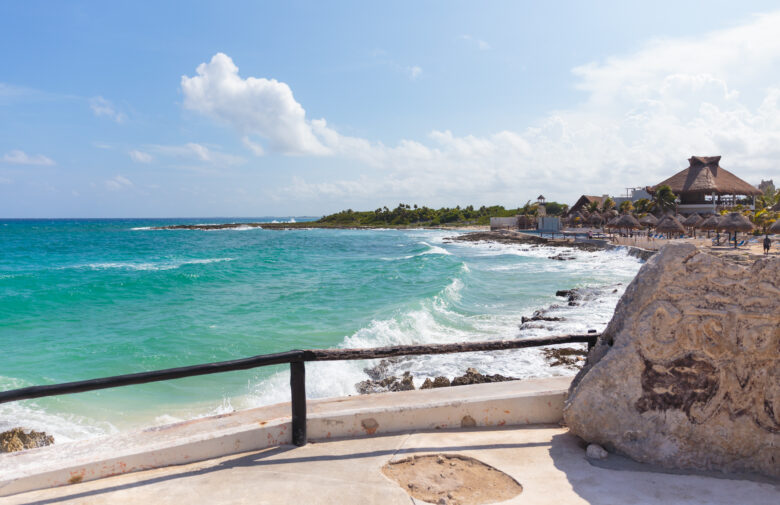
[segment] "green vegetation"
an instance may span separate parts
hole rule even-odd
[[[534,216],[538,215],[538,204],[529,202],[522,206],[514,209],[507,209],[502,206],[484,206],[477,208],[473,206],[434,209],[422,206],[400,203],[396,208],[391,210],[387,207],[379,208],[373,211],[354,211],[350,209],[326,216],[317,221],[318,224],[336,226],[380,227],[429,226],[488,225],[491,217],[511,217],[517,215],[523,215]],[[546,202],[544,205],[547,215],[561,215],[569,207],[555,202]]]

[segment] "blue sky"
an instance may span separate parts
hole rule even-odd
[[[278,2],[19,2],[0,4],[0,217],[111,217],[317,215],[346,208],[367,209],[404,202],[431,205],[501,204],[513,207],[541,194],[570,204],[579,194],[620,194],[626,187],[653,184],[685,166],[688,156],[722,154],[722,165],[753,183],[780,175],[780,12],[774,2]]]

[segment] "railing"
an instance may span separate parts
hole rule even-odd
[[[82,392],[224,372],[249,369],[257,367],[290,363],[290,375],[292,431],[292,442],[299,447],[307,443],[306,424],[305,361],[361,360],[402,356],[507,350],[570,343],[587,343],[590,350],[599,336],[593,329],[587,335],[569,335],[506,341],[496,341],[444,344],[393,346],[377,348],[359,349],[296,350],[227,361],[174,368],[50,385],[34,386],[0,392],[0,403]]]

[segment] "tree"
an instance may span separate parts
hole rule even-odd
[[[613,199],[611,197],[607,197],[603,202],[602,207],[602,211],[608,211],[614,208],[615,207],[615,203]]]
[[[656,191],[653,197],[653,205],[655,209],[662,213],[671,210],[675,209],[677,196],[676,197],[669,185],[662,185],[656,189]]]
[[[624,200],[619,206],[619,211],[622,213],[626,213],[631,212],[634,208],[631,201],[629,200]]]
[[[588,210],[590,213],[595,212],[599,210],[599,202],[597,201],[593,201],[595,202],[591,202],[588,207]]]
[[[637,200],[637,201],[633,203],[634,209],[639,213],[648,213],[651,207],[651,201],[645,198],[642,198]]]

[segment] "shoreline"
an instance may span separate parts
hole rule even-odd
[[[145,229],[152,230],[202,230],[206,231],[227,229],[258,228],[272,230],[307,229],[342,229],[355,230],[362,229],[369,230],[398,229],[403,230],[412,229],[462,231],[478,231],[489,230],[489,225],[482,225],[468,224],[448,226],[389,225],[376,226],[356,225],[344,225],[313,222],[274,223],[264,222],[236,223],[198,224],[185,224],[150,227]]]

